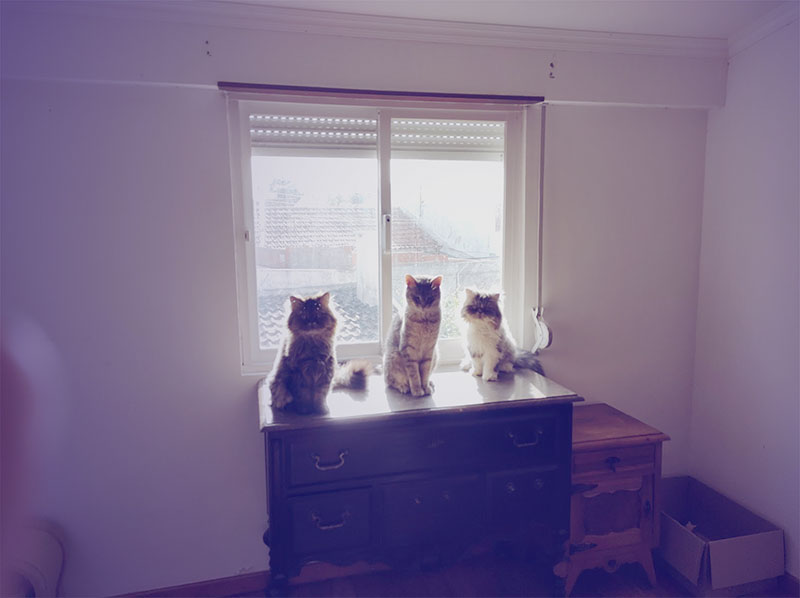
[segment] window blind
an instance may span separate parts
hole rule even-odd
[[[251,147],[350,148],[373,149],[377,147],[378,119],[331,116],[322,114],[308,115],[285,115],[261,113],[249,115]],[[391,123],[392,149],[405,150],[475,152],[503,152],[505,143],[504,123],[490,121],[396,118]]]

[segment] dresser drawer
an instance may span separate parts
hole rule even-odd
[[[499,526],[517,525],[521,522],[536,522],[544,524],[554,523],[553,518],[565,509],[559,507],[558,502],[569,500],[566,494],[558,488],[556,481],[556,470],[535,470],[510,471],[491,474],[488,479],[490,500],[490,516],[493,524]]]
[[[386,545],[397,546],[416,544],[424,545],[439,542],[445,537],[455,539],[472,534],[481,525],[483,509],[483,485],[478,475],[430,480],[425,480],[382,485],[383,507],[382,536]]]
[[[608,474],[606,475],[648,473],[653,471],[655,466],[655,445],[642,445],[644,446],[631,447],[579,453],[573,453],[573,478],[586,475]]]
[[[323,551],[361,547],[369,544],[370,535],[371,494],[369,489],[354,490],[291,498],[288,502],[291,525],[292,552],[296,554],[305,554]]]
[[[289,485],[293,487],[304,485],[410,472],[471,463],[479,450],[474,440],[472,430],[463,426],[424,426],[416,428],[400,428],[379,430],[369,429],[358,431],[327,432],[323,435],[290,437],[286,440],[288,460],[286,466]]]
[[[535,464],[543,465],[553,463],[557,459],[559,450],[565,447],[564,443],[559,441],[558,418],[554,417],[533,417],[518,419],[507,419],[488,423],[475,433],[475,449],[480,452],[475,457],[491,465],[502,463],[506,466],[521,466]]]

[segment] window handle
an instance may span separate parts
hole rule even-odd
[[[391,213],[384,213],[382,216],[381,239],[382,251],[384,255],[390,255],[391,253],[390,241],[391,225]]]

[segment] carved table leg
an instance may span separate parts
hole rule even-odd
[[[639,561],[643,567],[647,576],[651,586],[655,587],[657,583],[656,575],[653,562],[651,549],[644,547],[641,551]]]

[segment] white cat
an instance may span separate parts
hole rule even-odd
[[[528,368],[543,374],[541,365],[531,352],[518,349],[515,342],[508,329],[499,306],[500,293],[489,294],[466,289],[466,298],[461,310],[462,317],[466,322],[465,346],[467,354],[462,362],[462,369],[469,370],[475,376],[482,377],[484,381],[497,381],[499,372],[512,372],[515,368]]]

